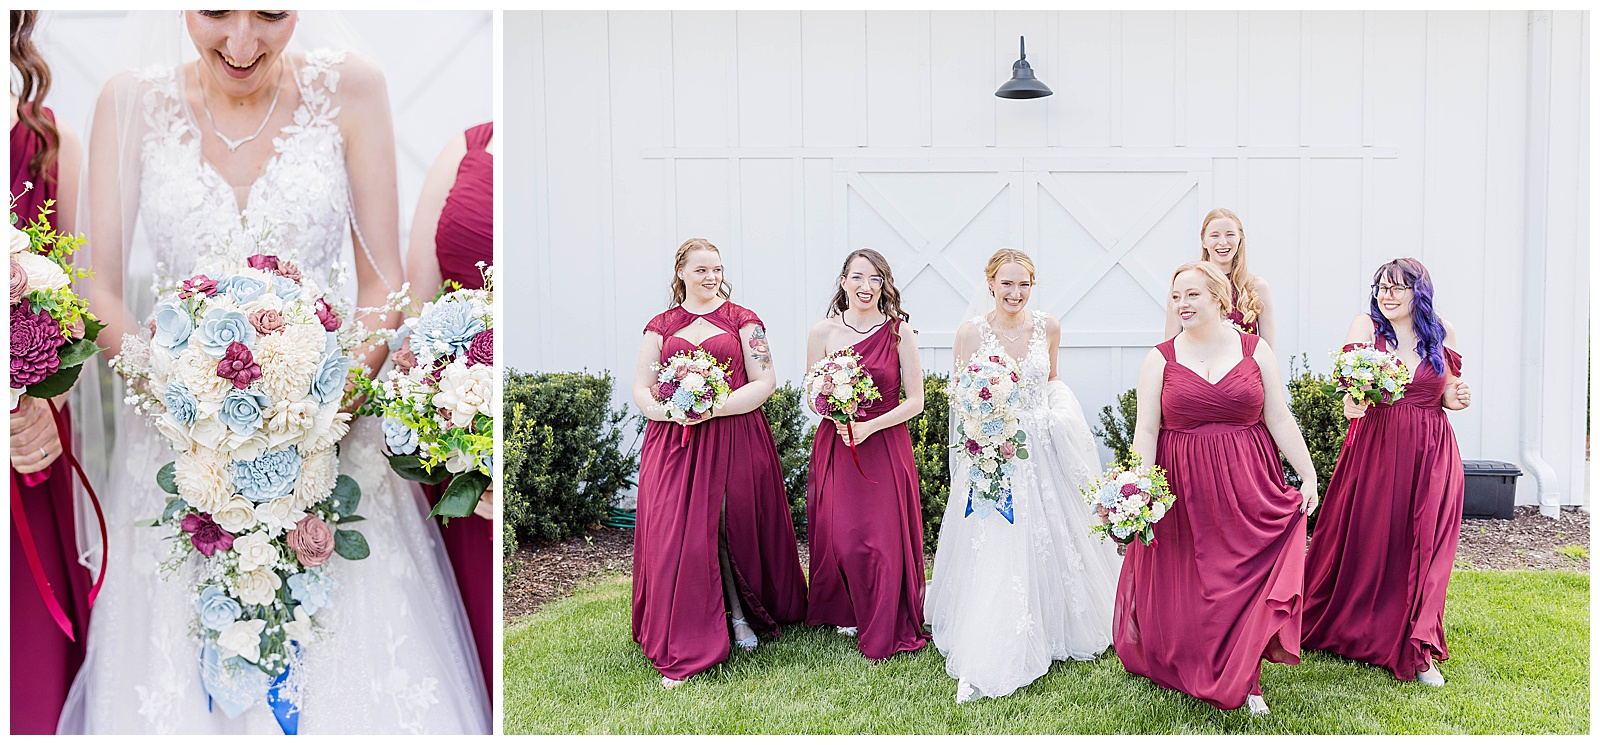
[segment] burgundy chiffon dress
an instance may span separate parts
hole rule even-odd
[[[88,592],[92,584],[89,570],[77,562],[73,481],[66,457],[60,457],[47,469],[28,477],[11,470],[12,506],[10,596],[11,733],[16,734],[53,734],[70,685],[83,659],[89,616]],[[21,224],[35,219],[43,202],[56,197],[56,182],[28,171],[29,162],[45,143],[20,122],[12,127],[10,140],[11,194],[19,196],[15,210]],[[69,639],[49,614],[28,564],[17,529],[16,510],[20,499],[47,582],[72,625],[76,641]],[[33,188],[23,194],[24,181],[32,181]],[[41,108],[45,117],[55,121],[49,108]],[[73,442],[69,430],[65,441]]]
[[[907,425],[896,425],[856,444],[859,470],[849,447],[828,419],[816,430],[809,470],[807,510],[810,551],[810,584],[807,624],[857,627],[858,648],[868,659],[883,660],[898,652],[922,649],[931,637],[923,630],[925,585],[920,485]],[[870,421],[899,405],[901,387],[900,360],[894,335],[908,332],[897,319],[853,346],[882,396],[858,410],[858,421]]]
[[[1242,706],[1248,694],[1259,694],[1260,660],[1297,665],[1299,659],[1306,530],[1299,491],[1285,483],[1276,447],[1262,419],[1264,396],[1261,369],[1252,357],[1259,337],[1240,333],[1244,359],[1214,384],[1176,361],[1173,339],[1156,346],[1165,358],[1156,463],[1165,469],[1176,503],[1155,528],[1156,545],[1130,544],[1119,579],[1113,622],[1114,647],[1125,668],[1166,688],[1177,689],[1224,710]]]
[[[1323,504],[1308,556],[1304,646],[1387,668],[1400,680],[1410,680],[1430,666],[1430,659],[1448,659],[1443,624],[1446,591],[1458,543],[1464,496],[1464,471],[1455,435],[1442,406],[1446,380],[1424,360],[1399,402],[1369,406],[1364,417],[1352,420]],[[1443,350],[1450,373],[1460,375],[1462,358],[1453,350]],[[1386,339],[1378,333],[1375,347],[1387,351]]]
[[[484,150],[493,134],[493,123],[485,123],[465,131],[467,150],[458,167],[457,176],[439,216],[435,240],[437,258],[443,280],[458,282],[463,288],[480,289],[484,281],[476,262],[493,263],[493,155]],[[493,584],[493,522],[474,515],[452,519],[440,529],[465,608],[488,691],[494,691],[493,612],[496,596]],[[439,500],[446,485],[424,486],[431,503]]]
[[[728,658],[731,643],[719,556],[719,540],[726,548],[745,617],[756,634],[777,637],[779,625],[804,619],[807,594],[776,447],[765,415],[758,409],[742,414],[716,417],[688,428],[672,422],[649,421],[646,428],[641,455],[633,562],[632,635],[663,677],[683,680]],[[739,331],[746,326],[763,324],[756,314],[730,301],[701,316],[677,306],[653,318],[644,329],[663,336],[661,362],[678,353],[702,349],[728,366],[734,390],[748,383]],[[676,334],[700,317],[722,331],[696,346]],[[719,517],[725,511],[725,529],[719,530]]]

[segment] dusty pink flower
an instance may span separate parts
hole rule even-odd
[[[1006,458],[1011,458],[1015,456],[1017,451],[1016,445],[1012,442],[1006,441],[999,446],[999,453]]]
[[[334,534],[331,528],[316,515],[308,514],[297,523],[295,528],[290,529],[286,535],[286,541],[289,547],[296,552],[299,562],[305,567],[315,567],[324,563],[334,554]]]
[[[337,331],[341,325],[341,320],[337,314],[326,301],[324,298],[318,298],[316,304],[316,314],[320,322],[326,331]]]
[[[81,316],[68,323],[65,330],[72,339],[79,339],[83,338],[86,332],[86,324]]]
[[[396,369],[402,374],[408,374],[417,362],[415,354],[410,347],[410,339],[409,337],[402,342],[399,350],[393,353],[391,357],[394,362]]]
[[[281,261],[275,271],[277,275],[284,277],[298,283],[302,282],[302,274],[298,267],[291,262],[285,261]]]
[[[249,321],[259,334],[268,335],[278,332],[284,327],[285,322],[281,314],[275,310],[262,308],[252,312],[249,316]]]
[[[183,531],[190,534],[191,543],[204,555],[209,557],[219,550],[230,550],[234,542],[234,536],[215,523],[210,515],[205,513],[191,513],[183,518],[180,526]]]
[[[10,258],[10,297],[9,304],[16,305],[26,296],[28,277],[22,266],[15,258]]]
[[[232,382],[235,388],[243,389],[262,375],[260,365],[254,362],[252,353],[245,344],[236,341],[231,343],[217,366],[217,375]]]

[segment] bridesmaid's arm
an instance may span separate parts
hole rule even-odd
[[[1061,334],[1061,327],[1059,321],[1053,316],[1048,316],[1045,321],[1048,352],[1050,363],[1050,369],[1048,381],[1053,381],[1058,379],[1057,365]]]
[[[758,409],[775,392],[776,378],[765,329],[759,324],[751,323],[740,329],[741,348],[747,383],[732,392],[724,405],[714,410],[713,416],[729,416],[747,413]]]
[[[664,411],[657,403],[651,392],[656,376],[655,366],[659,363],[664,338],[654,331],[645,331],[640,352],[637,362],[632,392],[633,401],[643,416],[652,421],[669,421]]]
[[[1257,276],[1252,278],[1253,284],[1261,303],[1261,310],[1256,320],[1257,335],[1270,347],[1275,344],[1275,316],[1272,297],[1267,281],[1263,278]]]
[[[1141,366],[1136,389],[1137,408],[1133,446],[1133,453],[1140,458],[1142,464],[1148,466],[1154,465],[1156,461],[1157,442],[1161,423],[1160,401],[1163,389],[1163,375],[1166,361],[1158,349],[1151,349]]]
[[[411,295],[420,302],[431,301],[443,282],[437,255],[436,237],[439,218],[455,179],[461,161],[466,153],[465,134],[456,137],[447,145],[434,162],[424,182],[413,219],[406,258],[406,276],[411,285]]]
[[[398,199],[394,131],[384,75],[375,63],[352,54],[340,68],[341,125],[346,139],[346,168],[349,175],[355,225],[351,230],[354,245],[358,308],[384,306],[389,293],[400,290],[405,270],[400,257]],[[387,356],[386,344],[375,344],[358,358],[369,370],[378,371]],[[363,323],[394,329],[403,321],[401,314],[390,312],[382,318],[357,316]]]
[[[810,369],[827,354],[826,347],[826,338],[829,321],[825,319],[815,323],[808,333],[806,357],[806,369],[809,373]],[[808,408],[814,413],[818,413],[815,406],[815,402],[810,395],[802,395]],[[806,384],[804,377],[801,384],[803,388]]]
[[[1352,322],[1348,330],[1343,344],[1347,346],[1353,344],[1371,344],[1375,343],[1373,322],[1369,316],[1364,314],[1356,317]],[[1345,417],[1350,420],[1358,419],[1364,416],[1369,404],[1363,401],[1358,403],[1347,394],[1342,398],[1343,412]]]
[[[924,384],[918,347],[915,332],[906,324],[900,323],[900,337],[897,349],[900,365],[901,383],[904,400],[884,414],[869,421],[852,423],[857,444],[865,441],[873,434],[906,422],[921,413],[924,407]],[[846,436],[844,424],[835,422],[842,436]]]
[[[1453,370],[1446,363],[1443,402],[1444,408],[1457,411],[1466,409],[1470,404],[1470,390],[1467,384],[1459,379]],[[1444,346],[1451,349],[1459,349],[1457,339],[1452,325],[1446,320],[1440,319],[1446,331]]]
[[[1263,420],[1276,445],[1302,480],[1300,490],[1304,498],[1301,510],[1308,513],[1315,510],[1318,502],[1317,490],[1318,480],[1308,448],[1296,421],[1288,406],[1276,360],[1268,344],[1263,342],[1257,345],[1254,357],[1261,371],[1265,397],[1263,412]]]

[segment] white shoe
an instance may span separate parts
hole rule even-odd
[[[1262,695],[1247,695],[1247,705],[1252,715],[1268,715],[1270,711]]]
[[[837,633],[851,637],[856,637],[858,630],[857,626],[844,627],[836,627]]]
[[[1434,687],[1443,687],[1446,683],[1441,671],[1440,672],[1436,665],[1431,662],[1428,670],[1418,673],[1415,679],[1422,684]]]
[[[661,684],[664,689],[674,689],[683,685],[687,680],[675,680],[663,676],[661,679]]]
[[[958,704],[968,702],[978,697],[978,693],[977,689],[967,682],[961,681],[958,685],[958,692],[956,698]]]

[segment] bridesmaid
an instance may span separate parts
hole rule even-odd
[[[1469,387],[1458,379],[1462,366],[1452,325],[1434,313],[1432,281],[1423,264],[1405,257],[1381,266],[1374,276],[1369,313],[1352,321],[1344,349],[1366,346],[1394,352],[1415,375],[1400,402],[1370,407],[1343,399],[1350,428],[1327,491],[1328,501],[1309,551],[1304,645],[1389,669],[1398,678],[1440,687],[1446,682],[1434,661],[1449,658],[1442,625],[1446,590],[1457,547],[1464,500],[1464,473],[1456,438],[1443,409],[1464,410],[1470,403]]]
[[[1306,536],[1305,511],[1315,509],[1317,480],[1307,448],[1286,403],[1283,385],[1270,347],[1254,335],[1237,332],[1223,321],[1232,307],[1228,279],[1210,262],[1192,262],[1174,273],[1170,300],[1183,330],[1148,354],[1140,371],[1134,450],[1144,462],[1164,467],[1177,501],[1155,528],[1156,546],[1129,545],[1119,581],[1113,624],[1114,647],[1125,668],[1166,688],[1177,689],[1224,710],[1248,703],[1253,714],[1268,713],[1259,685],[1260,660],[1298,664]],[[1286,484],[1277,456],[1280,449],[1304,481],[1300,492]]]
[[[778,626],[805,618],[805,584],[776,448],[760,405],[774,392],[776,379],[763,324],[756,314],[732,302],[718,249],[703,239],[689,239],[676,250],[673,306],[647,323],[633,386],[633,400],[649,421],[642,446],[634,552],[632,635],[663,676],[662,685],[669,689],[728,657],[731,637],[742,649],[755,649],[758,633],[778,637]],[[654,397],[655,367],[676,353],[704,349],[728,367],[733,393],[710,417],[688,426],[669,422]]]
[[[10,456],[13,508],[19,497],[47,585],[40,587],[31,571],[14,514],[11,532],[10,635],[12,734],[53,734],[66,694],[82,661],[89,616],[88,590],[92,584],[88,570],[77,561],[73,479],[62,449],[62,435],[71,443],[72,432],[59,433],[46,401],[24,396],[10,416]],[[11,10],[11,60],[21,79],[21,95],[11,94],[10,121],[11,194],[17,198],[14,210],[22,224],[35,219],[45,201],[55,199],[50,223],[61,233],[73,232],[82,148],[77,136],[41,103],[50,88],[50,69],[30,40],[38,10]],[[43,592],[52,592],[73,628],[75,640],[69,639],[53,619],[43,599]],[[57,401],[66,415],[65,396]]]
[[[1231,290],[1231,309],[1226,316],[1227,321],[1249,333],[1256,334],[1271,347],[1275,345],[1275,318],[1270,290],[1265,279],[1250,273],[1247,267],[1244,229],[1237,215],[1225,208],[1216,208],[1206,215],[1200,231],[1202,254],[1199,261],[1210,263],[1226,277]],[[1165,336],[1170,339],[1177,334],[1181,326],[1176,309],[1168,307]]]
[[[437,158],[424,183],[415,214],[407,255],[407,276],[420,301],[431,300],[445,281],[452,281],[467,289],[481,289],[484,280],[477,263],[493,264],[493,168],[496,145],[492,122],[472,127],[451,142]],[[493,692],[493,608],[495,600],[493,581],[494,494],[492,485],[470,517],[452,519],[439,528],[464,604],[487,689]],[[431,504],[441,498],[447,484],[423,487]]]
[[[879,662],[898,652],[922,649],[930,638],[923,630],[925,579],[919,479],[906,422],[922,411],[924,400],[919,351],[886,259],[872,249],[860,249],[847,256],[827,316],[808,332],[807,368],[828,354],[853,346],[883,398],[861,407],[852,426],[860,470],[852,457],[846,425],[827,420],[816,430],[809,470],[807,510],[810,551],[810,589],[807,625],[834,625],[841,634],[858,637],[858,648],[868,658]]]

